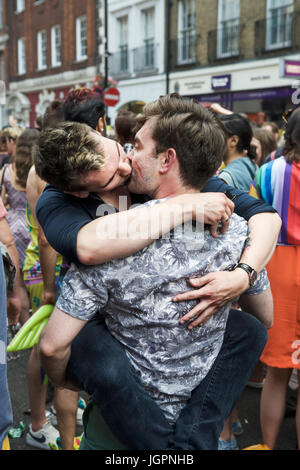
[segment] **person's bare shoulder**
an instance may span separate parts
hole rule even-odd
[[[46,182],[41,179],[37,174],[34,166],[32,166],[28,174],[27,182],[26,187],[26,191],[28,202],[30,207],[33,212],[35,212],[35,207],[39,198],[43,191],[46,185]]]

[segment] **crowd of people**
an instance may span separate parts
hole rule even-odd
[[[247,383],[262,388],[260,411],[263,443],[268,449],[276,449],[278,434],[286,410],[286,394],[292,376],[299,380],[300,315],[298,297],[300,290],[298,271],[300,210],[298,194],[300,165],[300,109],[294,109],[281,130],[273,121],[257,126],[244,115],[234,113],[214,103],[207,109],[199,104],[174,94],[146,104],[140,116],[122,109],[114,121],[114,134],[108,136],[104,103],[96,93],[87,89],[71,90],[63,102],[53,100],[35,128],[5,127],[0,135],[3,148],[0,167],[0,239],[3,255],[0,259],[0,341],[6,345],[8,326],[22,325],[45,304],[56,306],[37,344],[31,349],[27,371],[31,421],[26,437],[26,443],[34,448],[73,450],[77,423],[82,424],[81,390],[90,397],[84,412],[84,425],[80,446],[82,450],[126,449],[147,450],[238,450],[235,435],[243,432],[237,404]],[[7,434],[13,420],[6,374],[7,360],[0,357],[1,379],[0,447],[9,448]],[[54,387],[54,399],[49,411],[46,406],[47,385]],[[299,383],[296,422],[298,442],[300,447]]]

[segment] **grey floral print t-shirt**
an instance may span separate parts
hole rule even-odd
[[[124,259],[109,262],[98,266],[78,267],[73,264],[65,277],[57,306],[62,311],[76,318],[87,321],[97,313],[105,316],[107,326],[113,336],[122,343],[133,366],[139,375],[144,387],[158,403],[169,422],[174,423],[191,395],[191,391],[202,381],[212,366],[222,345],[227,319],[231,304],[225,305],[202,326],[187,331],[186,325],[179,325],[180,318],[194,307],[199,301],[173,302],[172,298],[177,294],[191,289],[187,279],[217,271],[226,270],[240,260],[248,230],[247,222],[233,213],[229,229],[226,234],[213,238],[208,230],[194,232],[192,223],[179,228],[135,254]],[[256,294],[270,287],[265,269],[259,275],[255,286],[246,292],[250,294]],[[147,205],[160,202],[151,201]]]

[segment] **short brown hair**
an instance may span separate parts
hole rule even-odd
[[[35,167],[37,173],[40,178],[63,191],[75,191],[83,187],[84,179],[90,170],[101,170],[103,166],[105,159],[103,148],[100,148],[93,135],[95,131],[85,124],[72,122],[66,122],[56,126],[55,128],[49,128],[42,131],[39,138],[33,154]]]
[[[153,124],[152,131],[152,136],[156,143],[156,153],[158,154],[172,147],[176,152],[180,167],[180,175],[183,182],[188,186],[194,188],[201,189],[209,178],[215,174],[221,165],[226,151],[226,131],[223,125],[217,117],[211,112],[192,100],[168,95],[144,106],[142,115],[137,118],[138,125],[136,131],[142,127],[144,123],[150,119]]]
[[[275,150],[277,149],[277,143],[274,134],[263,127],[262,128],[256,127],[253,130],[253,136],[260,142],[262,150],[262,155],[260,163],[259,161],[259,166],[260,166],[264,163],[267,156]]]
[[[33,147],[37,141],[40,134],[40,130],[33,128],[26,128],[22,133],[17,140],[16,144],[15,157],[16,181],[22,188],[26,189],[26,185],[28,174],[30,169],[33,164],[33,158],[32,153]]]
[[[42,117],[41,125],[42,129],[51,128],[55,127],[58,123],[60,123],[64,121],[62,106],[61,102],[57,100],[53,100],[48,106],[43,116]]]
[[[278,125],[274,122],[270,121],[265,121],[263,125],[263,129],[265,127],[270,127],[271,129],[271,131],[274,135],[279,133],[279,129]]]
[[[286,127],[285,136],[285,143],[283,147],[283,151],[282,152],[285,157],[287,162],[292,163],[293,161],[300,162],[300,108],[296,108],[292,113],[289,119]]]
[[[134,130],[136,125],[136,118],[135,114],[129,111],[125,110],[121,110],[118,114],[115,120],[115,126],[116,138],[123,147],[127,143],[133,143],[135,134]]]

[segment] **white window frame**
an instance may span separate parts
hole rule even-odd
[[[47,69],[47,34],[46,30],[42,30],[37,33],[37,69],[39,70],[43,70]]]
[[[25,38],[23,37],[24,38],[19,38],[17,41],[17,49],[18,57],[17,55],[18,63],[18,75],[22,75],[26,74],[26,49]]]
[[[16,0],[16,13],[20,13],[24,11],[25,9],[25,0]]]
[[[223,18],[224,4],[229,0],[219,0],[218,5],[218,20],[217,43],[217,57],[222,58],[231,57],[239,55],[239,37],[240,15],[240,0],[231,0],[235,2],[234,11],[232,18]],[[223,38],[224,30],[224,25],[226,28],[226,24],[228,29],[232,29],[232,31],[236,30],[237,36],[237,43],[235,48],[230,48],[230,50],[224,51],[223,46],[224,36]]]
[[[128,14],[117,17],[118,33],[118,47],[120,60],[119,67],[119,71],[124,73],[129,71],[129,54],[128,43],[129,39],[128,30],[129,18]],[[126,27],[123,29],[123,25]]]
[[[61,57],[61,51],[62,53],[61,47],[62,43],[61,38],[61,25],[56,25],[52,27],[51,28],[51,63],[52,67],[57,67],[61,65],[62,64]]]
[[[141,10],[143,30],[143,39],[144,55],[143,59],[145,68],[153,68],[155,65],[155,6],[153,5],[148,7]]]
[[[196,58],[195,49],[196,27],[196,17],[195,0],[180,0],[178,4],[178,52],[177,56],[179,64],[185,64],[194,62]],[[189,26],[189,14],[183,14],[189,11],[189,5],[191,8],[191,23]],[[192,54],[189,53],[191,47],[194,50]]]
[[[278,6],[274,6],[273,0],[267,0],[266,23],[266,49],[269,50],[287,47],[291,46],[291,22],[294,4],[294,0],[281,0],[278,2]],[[273,21],[272,12],[277,9],[279,14],[276,19],[277,21],[277,29],[276,33],[277,37],[277,41],[275,42],[272,41],[272,33]],[[286,27],[285,34],[285,39],[280,40],[279,36],[280,32],[279,30],[283,15],[287,15],[285,21],[284,29]]]
[[[87,19],[86,15],[76,18],[76,59],[78,62],[86,60],[88,58],[87,53]],[[85,22],[85,30],[83,29],[83,25]],[[83,46],[83,42],[84,40],[85,44]],[[82,52],[85,51],[84,53]]]

